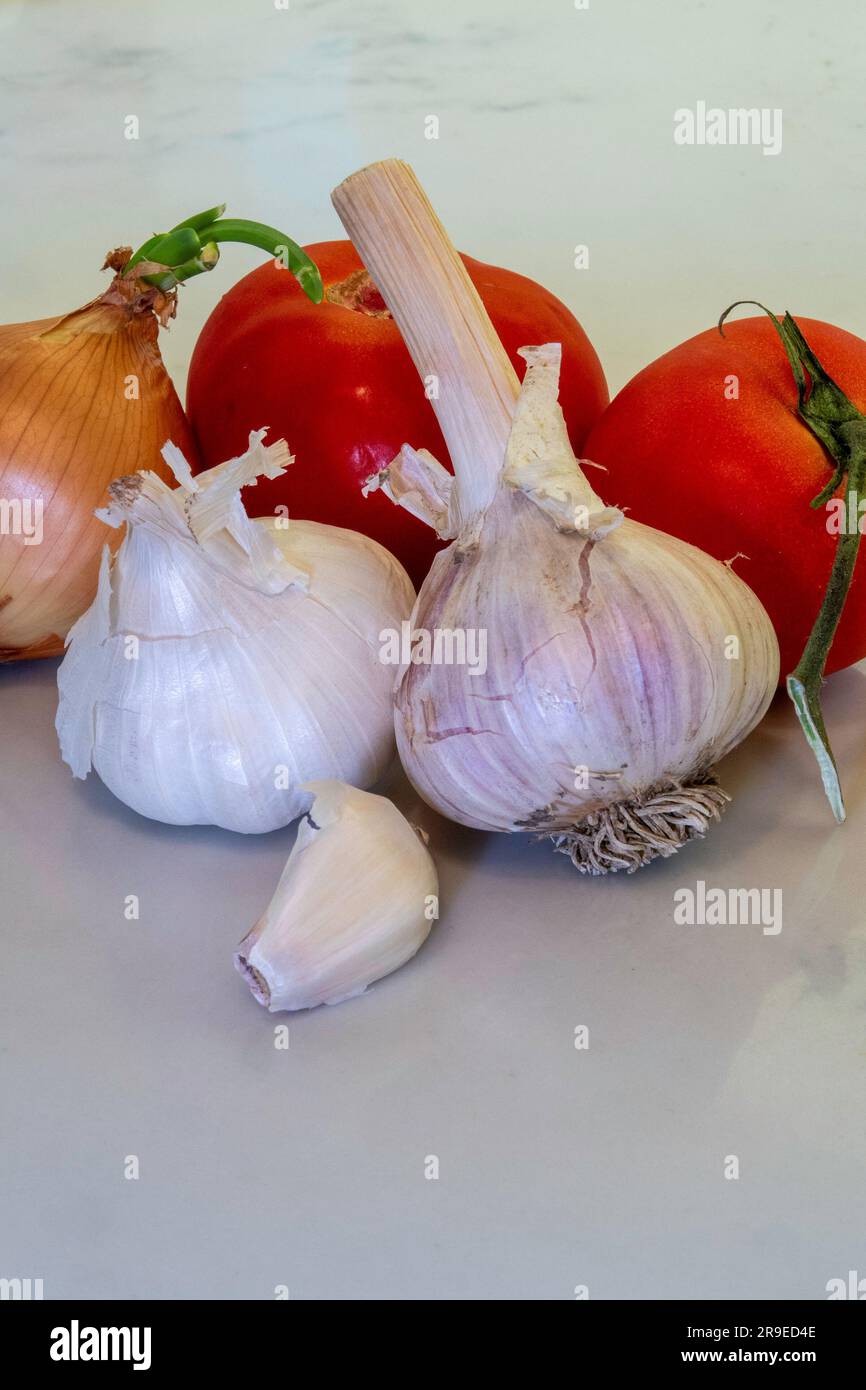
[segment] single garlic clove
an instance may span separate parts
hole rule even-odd
[[[369,984],[394,971],[412,957],[425,940],[438,913],[438,881],[434,861],[418,833],[390,801],[333,779],[305,784],[315,801],[299,827],[296,840],[270,905],[236,950],[233,961],[257,1000],[271,1011],[306,1009],[322,1003],[335,1004],[364,992]]]

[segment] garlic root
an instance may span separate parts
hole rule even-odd
[[[732,798],[718,786],[715,776],[708,775],[707,780],[678,786],[626,802],[615,803],[590,814],[571,829],[548,835],[557,851],[567,855],[579,872],[595,876],[623,870],[630,874],[657,858],[669,858],[691,839],[703,837],[713,820],[717,820]]]

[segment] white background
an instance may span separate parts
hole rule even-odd
[[[862,8],[853,0],[693,1],[594,0],[581,12],[566,0],[380,0],[293,0],[287,13],[266,0],[0,2],[0,184],[4,192],[2,287],[4,320],[27,319],[71,310],[99,289],[101,260],[108,247],[141,241],[192,212],[225,200],[232,214],[273,223],[303,243],[344,235],[328,198],[333,186],[359,165],[394,154],[412,161],[460,249],[540,279],[578,314],[601,355],[613,390],[665,349],[710,325],[734,298],[751,298],[866,333],[863,263],[864,134]],[[754,147],[677,147],[672,113],[700,100],[719,107],[782,108],[783,152],[770,158]],[[178,382],[208,309],[238,274],[262,260],[256,251],[226,247],[217,273],[190,285],[163,351]],[[575,244],[590,246],[590,271],[573,269]],[[140,141],[123,138],[127,114],[140,117]],[[424,118],[439,115],[439,140],[424,139]]]

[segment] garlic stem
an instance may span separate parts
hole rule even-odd
[[[459,516],[463,524],[486,509],[495,492],[504,459],[520,383],[469,275],[410,166],[393,158],[369,166],[350,176],[333,191],[332,201],[347,231],[395,319],[422,380],[437,377],[438,395],[430,396],[457,475]]]

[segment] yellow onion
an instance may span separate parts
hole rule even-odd
[[[194,453],[193,437],[157,346],[158,321],[150,301],[158,292],[118,276],[107,294],[63,318],[0,327],[0,521],[0,658],[7,660],[58,654],[69,627],[90,603],[95,592],[106,528],[93,516],[113,478],[145,465],[171,478],[158,453],[167,438]]]
[[[198,455],[190,427],[160,355],[157,332],[176,312],[176,287],[191,276],[212,269],[218,260],[217,241],[246,241],[268,251],[295,274],[310,299],[321,299],[321,283],[314,265],[289,237],[261,224],[221,218],[223,207],[216,207],[150,239],[134,256],[127,246],[109,254],[105,267],[116,272],[110,286],[99,298],[60,318],[0,326],[0,662],[59,654],[70,626],[94,600],[106,530],[93,512],[105,502],[109,482],[145,468],[172,482],[159,450],[170,439],[190,461]]]

